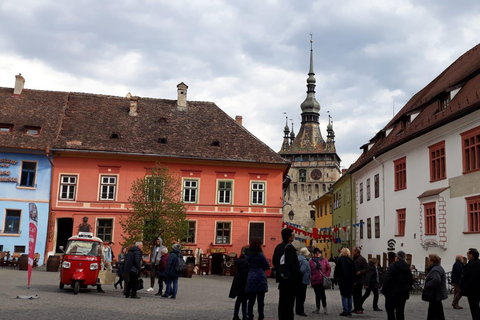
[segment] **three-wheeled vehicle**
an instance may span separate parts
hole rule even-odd
[[[92,233],[86,232],[79,232],[78,236],[73,236],[69,238],[65,249],[61,265],[60,280],[60,289],[63,289],[65,285],[72,286],[74,294],[78,294],[80,288],[87,288],[88,285],[96,286],[99,273],[103,259],[103,242],[99,237],[94,237]]]

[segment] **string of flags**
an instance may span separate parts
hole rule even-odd
[[[303,236],[303,237],[295,237],[295,240],[302,242],[306,242],[307,239],[305,237],[312,239],[333,242],[334,244],[343,242],[338,232],[343,230],[345,234],[350,227],[345,226],[341,227],[335,227],[315,228],[305,227],[300,225],[287,222],[283,222],[282,227],[284,228],[286,227],[292,229],[296,235]],[[355,228],[364,225],[364,221],[351,225]],[[338,237],[333,237],[335,233]]]

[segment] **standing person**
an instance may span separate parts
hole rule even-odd
[[[331,257],[329,261],[329,262],[331,269],[331,273],[333,276],[335,268],[336,264],[336,258]],[[332,289],[334,289],[334,283],[332,280]]]
[[[264,255],[261,247],[262,243],[260,239],[256,238],[250,242],[250,246],[246,252],[245,257],[249,267],[245,290],[247,294],[248,302],[248,320],[254,320],[253,310],[256,300],[258,301],[257,310],[258,308],[258,320],[264,320],[264,301],[265,293],[268,292],[268,283],[265,270],[269,270],[270,266]]]
[[[117,289],[117,285],[120,284],[120,288],[123,289],[123,281],[124,267],[124,263],[127,253],[127,249],[126,247],[122,247],[121,252],[118,256],[118,268],[117,273],[119,277],[118,281],[115,283],[114,284],[115,289]]]
[[[468,301],[472,317],[473,320],[480,320],[480,309],[479,305],[480,301],[480,265],[479,254],[478,250],[474,248],[470,248],[467,253],[467,257],[468,261],[467,265],[464,267],[463,276],[460,282],[460,287],[463,296],[466,296]]]
[[[322,303],[324,314],[328,314],[327,309],[327,305],[326,298],[325,289],[323,285],[323,276],[330,277],[331,272],[331,268],[330,264],[327,259],[322,257],[322,252],[319,248],[315,248],[313,252],[313,256],[310,260],[309,263],[311,271],[310,277],[312,286],[314,290],[315,294],[316,309],[312,312],[318,314],[320,313],[320,301]]]
[[[161,237],[158,237],[155,241],[154,245],[151,252],[150,259],[150,268],[151,266],[150,275],[150,288],[146,289],[146,291],[150,292],[154,290],[154,286],[157,268],[160,262],[161,256],[161,250],[166,247],[163,246]]]
[[[245,291],[247,280],[248,275],[249,267],[248,263],[245,258],[245,254],[248,248],[247,246],[242,248],[240,257],[236,259],[234,263],[236,272],[235,273],[229,295],[230,298],[236,298],[234,309],[234,315],[233,320],[240,320],[239,316],[240,306],[242,309],[242,315],[244,320],[247,320],[247,295]]]
[[[106,269],[112,270],[112,264],[114,256],[112,248],[114,244],[111,240],[105,248],[105,263]]]
[[[451,282],[453,286],[454,290],[454,297],[452,303],[452,307],[455,309],[463,309],[458,303],[462,296],[461,291],[459,286],[460,280],[462,274],[464,269],[463,260],[463,256],[460,254],[456,256],[455,262],[453,265],[451,273]]]
[[[141,270],[142,262],[142,254],[143,242],[136,242],[135,246],[131,247],[125,259],[124,266],[124,272],[128,274],[128,282],[127,287],[125,293],[125,298],[140,299],[137,295],[138,277]]]
[[[169,257],[168,250],[165,246],[161,250],[161,258],[158,266],[156,270],[158,277],[159,290],[158,291],[155,295],[157,296],[161,296],[162,294],[164,281],[166,285],[166,277],[165,272],[168,262]]]
[[[385,307],[387,314],[387,320],[405,320],[404,311],[406,302],[409,298],[409,294],[412,287],[413,281],[412,275],[409,266],[405,261],[406,255],[404,251],[398,251],[394,262],[390,265],[385,273],[381,292],[385,295]]]
[[[300,253],[298,257],[300,268],[301,273],[302,271],[302,282],[298,285],[296,294],[295,311],[296,314],[302,316],[307,316],[304,310],[304,305],[306,298],[306,293],[308,284],[310,284],[310,277],[311,271],[309,263],[307,259],[310,253],[306,247],[300,248]]]
[[[343,311],[340,316],[352,316],[352,301],[353,287],[355,279],[355,265],[354,261],[350,257],[350,250],[347,248],[341,248],[340,256],[337,260],[334,276],[334,282],[338,283],[340,291],[342,303]]]
[[[363,314],[363,302],[362,291],[364,283],[364,278],[369,268],[366,260],[361,254],[361,247],[354,247],[353,252],[353,259],[355,263],[355,270],[356,274],[355,281],[353,289],[353,297],[354,309],[351,311],[357,314]]]
[[[429,300],[429,304],[427,320],[445,320],[444,312],[443,308],[442,301],[448,298],[446,284],[446,274],[443,268],[440,264],[440,259],[438,255],[434,254],[430,254],[428,259],[430,265],[427,269],[427,275],[425,281],[424,291],[430,292],[432,298]]]
[[[368,264],[369,270],[368,268],[367,273],[366,272],[364,281],[365,287],[365,292],[362,298],[362,305],[371,293],[369,292],[373,292],[373,311],[382,311],[378,306],[378,301],[379,297],[378,288],[380,279],[379,275],[379,271],[376,265],[377,263],[376,258],[370,258]]]
[[[302,274],[300,270],[299,263],[296,253],[296,250],[292,244],[294,237],[293,229],[286,228],[281,230],[282,242],[275,248],[272,261],[276,271],[276,280],[279,284],[278,288],[279,290],[278,316],[279,320],[294,320],[294,313],[295,295],[297,287],[300,283],[302,278]],[[288,277],[282,277],[280,270],[280,264],[282,256],[284,256],[284,269],[288,271]]]
[[[183,258],[180,252],[181,245],[177,243],[172,245],[173,252],[170,253],[165,272],[166,278],[167,279],[166,284],[166,289],[165,294],[161,296],[168,299],[169,295],[171,299],[176,299],[178,288],[178,279],[181,274],[177,273],[178,258]]]

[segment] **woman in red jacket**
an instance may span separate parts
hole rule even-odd
[[[313,252],[313,256],[309,262],[311,270],[311,284],[314,289],[316,305],[316,310],[312,313],[320,313],[320,301],[322,301],[322,305],[324,310],[324,314],[328,314],[327,309],[327,304],[326,299],[325,290],[323,286],[323,276],[330,277],[331,269],[330,265],[326,258],[323,258],[321,250],[319,248],[315,248]]]

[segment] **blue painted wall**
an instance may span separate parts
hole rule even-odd
[[[36,204],[38,212],[37,238],[35,252],[41,254],[39,264],[43,263],[46,242],[48,219],[51,184],[51,176],[52,168],[50,162],[45,154],[37,154],[18,152],[6,152],[0,149],[0,245],[3,245],[3,251],[7,251],[14,252],[14,246],[25,246],[25,253],[28,253],[29,229],[29,203],[32,202]],[[20,186],[20,181],[22,165],[22,161],[28,161],[37,162],[35,184],[35,188],[24,188]],[[5,225],[6,209],[21,210],[19,233],[5,233]],[[7,180],[15,180],[16,177],[17,182],[11,182]]]

